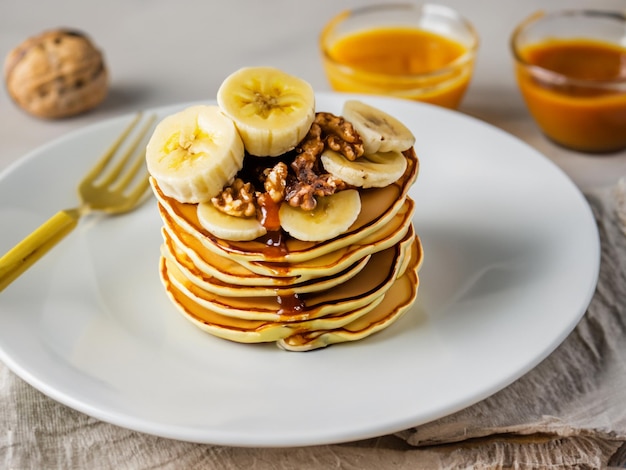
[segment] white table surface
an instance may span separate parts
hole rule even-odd
[[[319,91],[330,90],[322,70],[317,45],[318,34],[326,21],[341,10],[367,3],[354,0],[328,0],[312,1],[290,0],[168,0],[109,0],[97,2],[86,0],[1,0],[0,5],[0,54],[4,59],[10,50],[28,37],[47,29],[63,26],[76,28],[86,32],[103,51],[111,76],[110,92],[105,102],[92,112],[65,120],[47,121],[29,116],[14,105],[3,87],[0,93],[0,172],[37,147],[68,132],[107,118],[152,107],[190,101],[213,99],[223,78],[239,67],[249,65],[273,65],[303,77]],[[508,131],[529,143],[555,162],[584,190],[596,186],[610,185],[626,173],[626,151],[601,157],[565,151],[546,140],[529,117],[515,84],[508,43],[509,35],[516,23],[538,9],[585,7],[624,10],[624,0],[530,0],[522,2],[513,0],[448,0],[437,2],[456,8],[474,23],[482,39],[475,74],[460,110]]]

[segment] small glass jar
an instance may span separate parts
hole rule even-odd
[[[384,95],[417,100],[452,108],[457,108],[469,84],[472,74],[479,41],[473,25],[453,9],[439,5],[388,4],[364,7],[340,13],[327,24],[320,35],[320,46],[324,68],[331,87],[337,91]]]
[[[585,10],[572,10],[547,13],[540,12],[523,21],[512,33],[511,46],[518,85],[530,113],[539,127],[548,138],[560,145],[573,150],[592,153],[617,151],[626,147],[626,17],[620,12]]]

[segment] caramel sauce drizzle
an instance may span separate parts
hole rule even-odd
[[[280,307],[277,314],[286,316],[301,313],[306,310],[306,305],[303,299],[296,293],[288,295],[278,295],[277,300]]]
[[[261,217],[260,221],[265,228],[270,232],[280,231],[281,229],[279,214],[279,204],[272,199],[268,193],[263,193],[256,199],[260,207]]]
[[[272,200],[268,193],[263,193],[258,197],[257,201],[260,207],[261,224],[267,229],[267,233],[263,238],[265,245],[264,251],[267,256],[274,257],[284,256],[289,253],[285,240],[286,235],[281,227],[279,217],[279,204]],[[306,310],[306,305],[304,301],[297,293],[283,295],[277,295],[276,299],[279,306],[278,314],[282,316],[287,316],[299,314]]]

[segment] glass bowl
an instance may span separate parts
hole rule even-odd
[[[385,95],[428,102],[450,108],[457,108],[471,79],[479,41],[478,36],[472,24],[453,9],[439,5],[388,4],[368,6],[342,12],[331,20],[322,31],[319,41],[323,64],[328,79],[333,89],[337,91]]]
[[[589,10],[569,10],[549,13],[539,12],[526,19],[513,31],[510,42],[518,85],[530,113],[539,127],[548,138],[564,147],[583,152],[611,152],[626,148],[626,17],[620,12]]]

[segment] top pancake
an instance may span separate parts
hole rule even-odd
[[[161,192],[155,180],[151,180],[154,192],[164,213],[176,222],[181,230],[195,237],[207,249],[219,255],[247,262],[260,261],[270,263],[299,263],[319,257],[356,243],[374,233],[390,221],[403,206],[410,187],[415,180],[419,170],[419,161],[414,151],[412,150],[405,152],[408,162],[406,173],[395,183],[385,188],[359,189],[362,209],[360,215],[347,232],[330,240],[318,242],[304,242],[282,234],[284,238],[278,248],[269,245],[267,237],[245,242],[229,241],[215,237],[201,225],[196,214],[197,206],[193,204],[184,204],[166,196]]]

